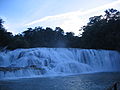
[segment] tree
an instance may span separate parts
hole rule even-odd
[[[8,47],[9,43],[11,42],[13,37],[12,33],[8,32],[7,31],[3,26],[3,22],[4,22],[1,18],[0,21],[0,47]]]
[[[21,35],[23,34],[18,34],[14,36],[11,43],[9,45],[8,49],[12,49],[10,50],[21,48],[29,48],[29,44],[27,40],[25,40],[25,38]]]
[[[82,48],[87,48],[102,49],[118,49],[120,44],[119,42],[120,38],[119,36],[120,34],[120,12],[114,9],[110,9],[105,11],[105,15],[101,16],[103,15],[91,17],[89,20],[90,20],[87,25],[83,27],[83,31],[84,31],[82,35]]]

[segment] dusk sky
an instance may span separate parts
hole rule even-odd
[[[91,17],[96,15],[100,15],[105,13],[103,12],[107,9],[113,8],[119,10],[120,12],[120,0],[0,0],[0,17],[5,21],[4,25],[7,30],[14,33],[15,34],[20,33],[26,30],[28,29],[26,28],[39,26],[46,27],[50,27],[54,29],[56,27],[60,27],[65,30],[63,31],[69,32],[71,31],[77,34],[79,33],[79,29],[88,22],[90,16]]]

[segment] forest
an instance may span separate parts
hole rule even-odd
[[[55,28],[55,30],[49,27],[43,28],[39,26],[34,28],[26,28],[28,29],[19,34],[14,35],[6,30],[3,25],[4,22],[1,18],[0,21],[0,46],[1,50],[3,49],[7,49],[12,50],[20,48],[36,48],[40,47],[57,48],[74,48],[93,49],[103,49],[112,50],[116,50],[120,51],[120,11],[119,11],[115,9],[107,9],[109,10],[105,10],[105,14],[104,15],[94,16],[89,18],[89,22],[85,26],[81,27],[79,31],[81,31],[82,29],[83,33],[79,36],[75,36],[73,32],[64,32],[64,30],[62,28],[58,27]]]

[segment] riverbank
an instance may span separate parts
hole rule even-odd
[[[102,72],[104,73],[99,73],[83,74],[77,75],[63,76],[59,77],[61,76],[53,77],[44,77],[42,78],[43,77],[29,78],[18,79],[10,80],[1,80],[0,83],[0,90],[105,90],[111,86],[115,82],[120,81],[120,72]]]

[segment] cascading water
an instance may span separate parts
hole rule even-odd
[[[99,50],[95,50],[89,49],[90,50],[84,49],[74,49],[68,48],[70,49],[62,48],[35,48],[31,49],[18,49],[13,51],[1,52],[0,55],[0,79],[11,78],[25,77],[38,76],[48,76],[61,75],[76,74],[94,72],[101,72],[120,71],[120,53],[116,51]]]

